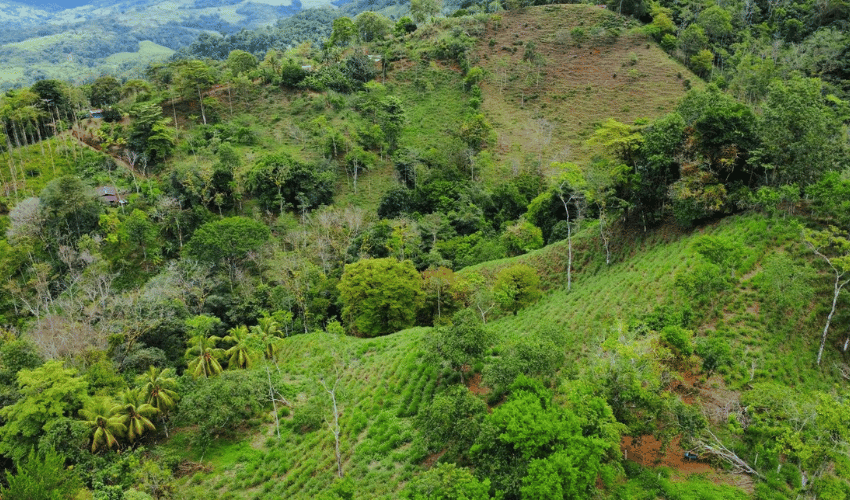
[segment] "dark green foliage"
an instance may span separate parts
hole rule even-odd
[[[448,364],[450,368],[460,374],[463,382],[463,366],[468,365],[473,365],[477,359],[481,357],[490,346],[493,340],[492,336],[484,327],[476,313],[469,309],[464,309],[454,315],[452,326],[439,329],[435,332],[432,342],[432,350],[438,359]]]
[[[338,92],[349,93],[359,88],[359,85],[350,78],[341,65],[330,65],[321,67],[318,71],[309,74],[302,80],[301,85],[306,88],[316,91],[334,90]]]
[[[292,88],[297,88],[304,80],[308,74],[300,65],[290,59],[286,63],[281,66],[280,73],[280,84],[285,87]]]
[[[223,436],[232,436],[238,428],[266,407],[268,388],[265,372],[243,370],[225,371],[216,377],[199,379],[192,381],[184,377],[179,392],[182,396],[175,419],[183,425],[198,426],[196,443],[205,447],[209,445],[212,439]]]
[[[91,85],[89,98],[91,103],[95,107],[102,107],[111,105],[117,102],[121,96],[121,83],[115,78],[111,76],[101,76]]]
[[[377,73],[374,63],[370,60],[368,56],[361,52],[356,51],[342,62],[342,71],[344,75],[352,81],[355,88],[361,88],[363,83],[372,80]]]
[[[776,185],[795,183],[802,186],[815,182],[827,171],[840,170],[847,165],[847,140],[834,109],[827,105],[823,96],[821,80],[795,77],[786,82],[776,81],[770,85],[758,134],[764,146],[757,159],[766,164],[768,184]]]
[[[671,325],[663,328],[660,333],[661,340],[678,356],[683,357],[688,357],[693,353],[692,332],[678,326]]]
[[[0,408],[13,404],[19,397],[16,381],[18,372],[24,369],[33,369],[42,364],[43,360],[32,343],[22,340],[17,339],[0,341]]]
[[[230,266],[232,276],[233,268],[247,256],[248,252],[255,251],[267,241],[271,233],[267,226],[257,221],[243,217],[232,217],[215,221],[205,224],[198,229],[182,250],[185,255],[210,264]]]
[[[399,262],[391,257],[380,259],[366,259],[345,266],[345,270],[338,286],[343,307],[343,318],[347,327],[350,332],[371,337],[385,335],[412,326],[415,320],[417,311],[423,299],[422,280],[410,261]]]
[[[104,207],[95,199],[94,190],[84,184],[77,176],[63,176],[49,182],[39,196],[41,211],[44,218],[44,224],[53,245],[72,244],[82,236],[89,233],[97,228],[99,216]]]
[[[484,377],[488,384],[495,386],[505,387],[521,374],[549,379],[555,376],[557,371],[562,368],[566,360],[565,337],[562,333],[552,329],[548,329],[541,332],[529,333],[514,340],[503,347],[501,356],[490,361],[484,371]]]
[[[487,413],[487,407],[485,403],[473,394],[464,385],[454,385],[434,397],[432,401],[420,410],[417,419],[429,451],[436,452],[448,448],[446,459],[463,459],[478,435],[481,424]]]
[[[82,486],[78,478],[74,472],[65,468],[65,457],[50,448],[37,453],[33,449],[25,459],[17,461],[15,475],[10,470],[6,477],[7,487],[0,486],[0,494],[6,500],[60,500],[71,498]]]
[[[333,194],[335,175],[332,163],[322,162],[312,165],[294,159],[286,153],[268,154],[259,160],[246,174],[245,185],[248,192],[257,197],[264,210],[278,210],[281,214],[285,209],[307,210],[330,202]]]
[[[162,161],[170,154],[174,147],[173,134],[167,125],[169,120],[163,117],[161,107],[152,103],[140,103],[131,108],[130,115],[133,120],[128,139],[128,145],[130,149],[137,153],[145,155],[148,164],[153,165]]]
[[[403,15],[396,23],[394,27],[394,34],[397,36],[402,36],[416,31],[417,27],[416,23],[409,17]]]
[[[702,368],[706,373],[710,377],[712,373],[720,368],[728,365],[733,361],[732,356],[732,352],[728,342],[724,339],[719,337],[713,337],[709,338],[702,338],[697,342],[696,353],[703,358]]]

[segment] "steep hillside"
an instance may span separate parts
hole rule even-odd
[[[489,274],[494,266],[531,263],[552,287],[538,303],[513,315],[487,322],[487,327],[498,339],[483,367],[484,377],[473,378],[470,388],[485,399],[490,391],[488,379],[517,341],[556,329],[563,334],[561,345],[568,362],[557,370],[572,379],[600,376],[599,367],[613,362],[611,341],[627,346],[637,341],[626,329],[662,306],[672,311],[689,302],[675,283],[692,271],[702,259],[693,247],[704,236],[728,239],[749,249],[736,284],[691,311],[695,343],[719,337],[732,346],[732,357],[718,368],[720,376],[709,377],[696,356],[667,366],[675,371],[660,393],[666,398],[681,399],[715,424],[724,423],[717,409],[739,403],[744,392],[760,383],[780,381],[789,386],[829,391],[837,373],[815,369],[817,337],[794,332],[816,332],[823,316],[809,313],[825,305],[828,280],[811,278],[810,285],[819,291],[810,304],[776,316],[770,302],[776,292],[765,278],[775,260],[788,252],[799,270],[810,264],[797,236],[782,220],[751,216],[732,218],[690,234],[660,231],[635,236],[628,248],[621,248],[612,264],[606,267],[593,244],[594,234],[587,230],[580,233],[577,270],[571,293],[561,286],[565,245],[553,245],[532,254],[497,264],[487,264],[468,271]],[[433,329],[418,328],[375,339],[359,339],[322,333],[288,338],[282,351],[280,369],[285,375],[285,395],[292,404],[293,415],[282,421],[280,440],[268,420],[236,440],[217,444],[207,451],[185,446],[192,432],[172,441],[168,446],[187,460],[202,461],[208,469],[183,479],[183,499],[205,498],[213,491],[221,498],[315,498],[328,490],[336,474],[333,436],[327,425],[331,416],[331,400],[320,384],[341,372],[336,401],[340,404],[342,470],[353,486],[354,498],[398,498],[400,488],[413,477],[432,466],[439,455],[428,456],[422,440],[427,429],[414,417],[446,386],[448,373],[429,364],[424,358]],[[712,470],[711,480],[718,484],[740,484],[739,477],[725,472],[719,462],[707,469],[704,462],[696,471]],[[685,484],[680,488],[706,488],[682,461],[673,481]],[[675,426],[656,428],[658,435],[694,443],[698,437]],[[724,498],[740,497],[743,491],[714,486]],[[635,459],[650,465],[663,454],[655,453]],[[743,487],[752,493],[752,482]]]
[[[500,20],[489,23],[475,50],[473,63],[485,69],[488,75],[481,88],[485,97],[483,106],[498,131],[498,152],[515,163],[534,161],[546,166],[552,161],[586,162],[600,151],[586,145],[585,141],[599,124],[611,117],[628,124],[642,118],[652,120],[672,111],[691,86],[702,86],[701,80],[667,54],[638,28],[638,23],[594,5],[550,5],[505,12]]]

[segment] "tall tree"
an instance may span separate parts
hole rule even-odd
[[[0,453],[17,461],[22,460],[33,448],[37,448],[40,437],[63,417],[71,418],[82,406],[87,392],[88,384],[84,378],[77,376],[76,370],[64,368],[62,361],[49,361],[42,366],[29,370],[21,370],[17,375],[17,382],[20,399],[12,405],[0,409],[0,417],[5,423],[0,429]]]
[[[203,93],[216,81],[212,70],[207,64],[202,61],[196,60],[191,60],[181,63],[177,70],[176,83],[182,95],[187,98],[191,96],[197,96],[204,125],[208,124],[204,103]]]
[[[231,217],[205,224],[196,230],[188,243],[184,246],[183,253],[200,261],[224,266],[228,269],[232,288],[237,266],[246,259],[249,253],[257,250],[269,239],[270,231],[267,226],[257,221],[243,217]]]
[[[246,326],[241,325],[232,328],[228,331],[228,335],[223,338],[224,342],[234,344],[226,350],[224,354],[228,359],[228,369],[247,368],[251,365],[251,352],[249,338],[249,331]]]
[[[114,413],[114,405],[104,398],[96,398],[89,401],[85,407],[79,411],[80,415],[84,417],[86,425],[90,427],[92,440],[91,451],[94,453],[103,448],[110,449],[119,447],[120,445],[118,438],[123,436],[126,432],[127,428],[122,422],[122,418]]]
[[[123,392],[121,396],[121,402],[112,408],[113,414],[119,417],[121,423],[125,426],[127,438],[131,443],[135,443],[146,431],[155,431],[156,429],[150,419],[157,415],[160,412],[151,404],[144,402],[144,391],[141,387],[137,389],[129,389]]]
[[[218,318],[202,315],[191,318],[186,322],[191,336],[189,343],[190,347],[186,351],[186,356],[189,360],[188,369],[195,379],[201,377],[208,378],[221,373],[223,369],[219,361],[224,355],[224,350],[215,346],[222,338],[210,334],[222,324]]]
[[[365,259],[353,264],[346,265],[342,278],[338,286],[343,307],[343,316],[350,332],[371,337],[388,334],[414,325],[417,311],[423,301],[422,280],[410,261],[399,262],[393,258]]]

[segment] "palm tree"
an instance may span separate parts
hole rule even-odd
[[[279,350],[281,339],[278,335],[279,333],[279,326],[277,322],[274,318],[267,316],[258,319],[258,325],[253,326],[251,330],[260,340],[264,348],[264,355],[267,360],[276,360],[278,350]]]
[[[113,413],[120,417],[122,423],[127,429],[127,437],[132,444],[147,430],[155,431],[157,427],[149,420],[160,411],[150,404],[144,402],[142,388],[138,389],[129,389],[122,393],[122,403],[112,408]]]
[[[224,337],[223,341],[235,344],[224,352],[228,357],[228,368],[248,368],[251,363],[251,355],[249,343],[249,331],[246,326],[242,325],[233,328],[228,331],[229,335]]]
[[[108,449],[120,446],[116,436],[120,437],[127,431],[126,427],[121,421],[121,417],[113,414],[112,407],[114,406],[105,398],[91,399],[86,406],[78,412],[86,419],[85,423],[92,429],[92,445],[91,450],[93,453],[104,446]]]
[[[153,366],[150,366],[147,372],[137,378],[137,382],[141,384],[141,390],[144,396],[144,401],[158,410],[159,416],[167,437],[168,436],[167,419],[167,415],[176,405],[178,396],[175,390],[177,386],[176,380],[172,375],[172,371],[168,368],[160,370]]]
[[[161,415],[165,415],[176,406],[176,402],[178,395],[174,389],[178,386],[176,380],[172,375],[172,370],[168,368],[160,370],[151,365],[146,373],[138,377],[137,381],[142,384],[141,389],[144,395],[144,401],[158,410]]]
[[[207,336],[202,333],[193,337],[190,341],[191,346],[186,350],[186,356],[191,358],[188,364],[188,368],[195,378],[202,377],[208,377],[216,375],[223,371],[218,359],[223,358],[224,350],[215,346],[221,338],[217,336]]]

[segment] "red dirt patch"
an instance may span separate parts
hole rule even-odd
[[[625,436],[621,439],[621,449],[624,453],[624,457],[646,467],[655,467],[660,466],[669,467],[686,475],[712,472],[712,468],[706,462],[685,460],[684,456],[685,450],[679,445],[680,437],[674,438],[664,453],[660,452],[663,444],[651,434],[637,437]]]
[[[482,377],[480,373],[476,373],[468,380],[468,387],[470,391],[474,394],[478,396],[485,396],[490,393],[490,388],[481,386]]]
[[[422,464],[425,469],[430,469],[446,452],[449,448],[445,448],[438,452],[431,454],[424,460]]]

